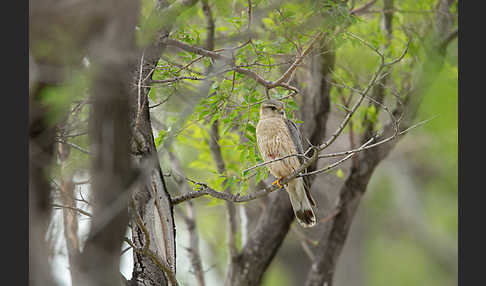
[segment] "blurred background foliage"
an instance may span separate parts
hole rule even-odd
[[[455,39],[448,48],[443,65],[431,65],[439,73],[423,98],[415,121],[435,119],[407,134],[374,173],[365,196],[338,267],[336,285],[442,285],[455,285],[457,281],[458,187],[457,165],[458,127],[458,93],[457,44]],[[255,145],[255,127],[258,121],[258,102],[265,98],[265,90],[252,79],[229,70],[213,77],[209,95],[199,102],[193,102],[185,94],[196,89],[199,80],[212,63],[209,59],[179,50],[169,50],[160,61],[152,79],[161,80],[183,76],[195,79],[160,84],[156,83],[149,94],[155,141],[159,149],[167,148],[176,154],[187,177],[207,184],[217,190],[222,190],[224,182],[235,193],[246,194],[251,185],[269,174],[263,167],[255,174],[241,171],[262,161]],[[276,79],[283,71],[278,64],[283,62],[298,49],[305,49],[316,28],[328,29],[345,23],[347,31],[357,35],[379,49],[388,46],[381,22],[383,2],[379,0],[365,13],[357,17],[350,14],[348,9],[332,10],[339,14],[329,18],[327,5],[341,5],[339,1],[283,1],[276,6],[273,1],[253,0],[252,42],[237,50],[234,55],[237,65],[251,65],[252,70],[268,79]],[[385,54],[388,60],[401,55],[409,37],[412,41],[405,59],[391,71],[392,80],[386,92],[385,103],[394,103],[394,91],[400,93],[418,72],[426,56],[425,51],[433,42],[435,0],[394,0],[393,35]],[[227,259],[225,216],[221,200],[204,197],[194,200],[204,268],[208,285],[222,285]],[[344,33],[338,33],[334,39],[335,65],[333,78],[355,88],[364,88],[380,60],[375,53]],[[227,49],[243,43],[249,38],[234,40],[248,28],[247,0],[209,1],[215,21],[215,49]],[[65,86],[47,90],[43,96],[46,105],[53,106],[53,122],[67,116],[61,112],[71,101],[71,111],[86,100],[90,73],[81,69]],[[182,13],[174,23],[172,37],[192,45],[204,46],[206,38],[206,18],[199,4]],[[266,274],[263,285],[300,285],[292,265],[296,263],[307,265],[308,260],[297,241],[292,241],[282,247],[290,247],[295,256],[292,263],[277,255]],[[176,213],[178,278],[182,285],[195,285],[185,247],[188,243],[187,229]],[[83,134],[68,139],[79,148],[72,148],[69,166],[80,174],[87,168],[87,157],[82,150],[89,150],[89,139]],[[221,152],[226,164],[226,172],[223,176],[218,173],[209,148],[209,126],[217,119],[219,123]],[[61,130],[67,134],[86,132],[89,108],[82,105]],[[160,151],[162,166],[170,190],[178,189],[170,176],[180,176],[172,171],[166,152]],[[358,261],[360,275],[352,283],[344,284],[347,260]],[[153,1],[142,0],[141,26],[149,24]],[[365,115],[374,113],[364,106],[352,121],[357,133]],[[339,113],[341,90],[332,87],[332,112]],[[299,106],[291,97],[285,99],[287,114],[293,119]],[[269,93],[276,98],[288,97],[289,91],[277,87]],[[389,119],[383,111],[377,119],[381,125]],[[357,0],[347,4],[359,7],[369,2]],[[322,176],[345,176],[337,170]],[[452,7],[452,14],[457,15],[457,1]],[[353,251],[353,244],[359,245],[359,252]],[[296,236],[289,236],[287,240],[296,240]],[[316,21],[327,15],[326,21]],[[241,248],[242,234],[238,233]],[[349,127],[342,136],[348,136]],[[355,227],[360,229],[359,234],[354,231]],[[191,67],[183,67],[193,61]]]

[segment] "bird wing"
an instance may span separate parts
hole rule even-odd
[[[302,154],[304,153],[302,136],[298,128],[294,122],[288,119],[285,119],[285,123],[288,129],[291,138],[296,150],[298,154]],[[303,178],[305,190],[306,195],[313,206],[315,206],[315,202],[312,197],[310,193],[310,185],[309,178],[308,176],[304,176]],[[298,159],[301,165],[304,163],[304,158],[298,156]],[[307,169],[305,169],[304,172],[307,172]]]

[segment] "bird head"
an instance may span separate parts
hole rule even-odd
[[[260,107],[260,119],[263,118],[273,118],[271,117],[283,118],[285,117],[285,113],[284,106],[282,102],[274,99],[270,99],[263,102]]]

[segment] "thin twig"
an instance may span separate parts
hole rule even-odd
[[[143,52],[140,60],[139,73],[138,90],[138,98],[137,96],[138,102],[138,108],[140,111],[141,107],[141,84],[142,78],[143,66],[144,54]]]
[[[89,154],[91,153],[89,151],[74,143],[70,142],[66,140],[63,140],[59,139],[57,140],[56,141],[56,142],[66,144],[82,152],[82,153]]]
[[[343,162],[356,155],[356,153],[352,153],[347,156],[341,159],[336,162],[331,164],[324,168],[319,169],[314,171],[301,174],[298,176],[300,177],[312,175],[320,173],[323,173],[330,170],[339,165],[343,163]],[[363,148],[365,147],[373,141],[374,141],[375,138],[373,136],[372,138],[362,145],[361,148]]]
[[[191,61],[187,64],[181,67],[175,72],[176,74],[182,71],[183,70],[187,69],[189,66],[202,59],[205,56],[200,56]]]
[[[386,143],[394,139],[398,136],[404,135],[405,134],[411,130],[424,124],[436,118],[438,116],[434,116],[434,117],[424,120],[413,125],[406,129],[401,131],[397,134],[393,134],[393,135],[387,138],[377,142],[376,143],[365,146],[361,146],[361,147],[357,149],[340,152],[339,152],[328,154],[319,155],[319,158],[325,158],[341,156],[364,151],[375,147]]]
[[[165,83],[169,83],[184,80],[205,80],[205,78],[194,77],[190,76],[180,76],[178,77],[161,80],[152,80],[149,82],[154,83],[158,83],[160,84]]]
[[[354,9],[350,11],[350,14],[355,15],[359,15],[366,12],[370,8],[378,1],[376,0],[372,0],[367,3],[366,3],[362,6],[358,8]]]
[[[92,216],[90,213],[83,210],[79,208],[68,206],[61,205],[57,204],[51,204],[52,207],[64,209],[70,209],[79,212],[79,213],[89,217],[93,217]]]
[[[272,88],[278,86],[290,77],[290,76],[295,69],[309,52],[311,51],[315,43],[320,39],[323,34],[322,32],[317,32],[312,39],[305,50],[304,51],[300,56],[298,56],[294,62],[280,78],[273,82],[268,86],[268,88]]]
[[[340,209],[338,209],[340,208],[336,209],[330,214],[323,218],[319,220],[319,224],[323,224],[327,222],[332,218],[336,216],[336,215],[340,213]]]
[[[165,103],[170,99],[170,94],[169,96],[160,102],[154,105],[148,107],[150,108],[154,108],[159,106]]]
[[[458,35],[458,30],[456,27],[456,29],[452,31],[452,32],[448,34],[439,46],[439,50],[441,50],[441,51],[445,50],[451,41],[455,39]]]

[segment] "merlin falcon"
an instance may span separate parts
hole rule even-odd
[[[258,147],[261,155],[264,161],[269,161],[290,155],[303,153],[302,137],[295,123],[286,118],[283,103],[277,100],[269,99],[262,103],[260,109],[260,117],[256,129],[256,135]],[[304,227],[313,227],[316,223],[316,218],[313,209],[315,202],[310,193],[308,181],[308,177],[298,177],[288,182],[286,189],[297,220]],[[277,178],[276,184],[280,186],[279,180],[289,175],[300,167],[303,163],[303,158],[299,156],[292,156],[287,158],[270,163],[266,165],[271,174]]]

